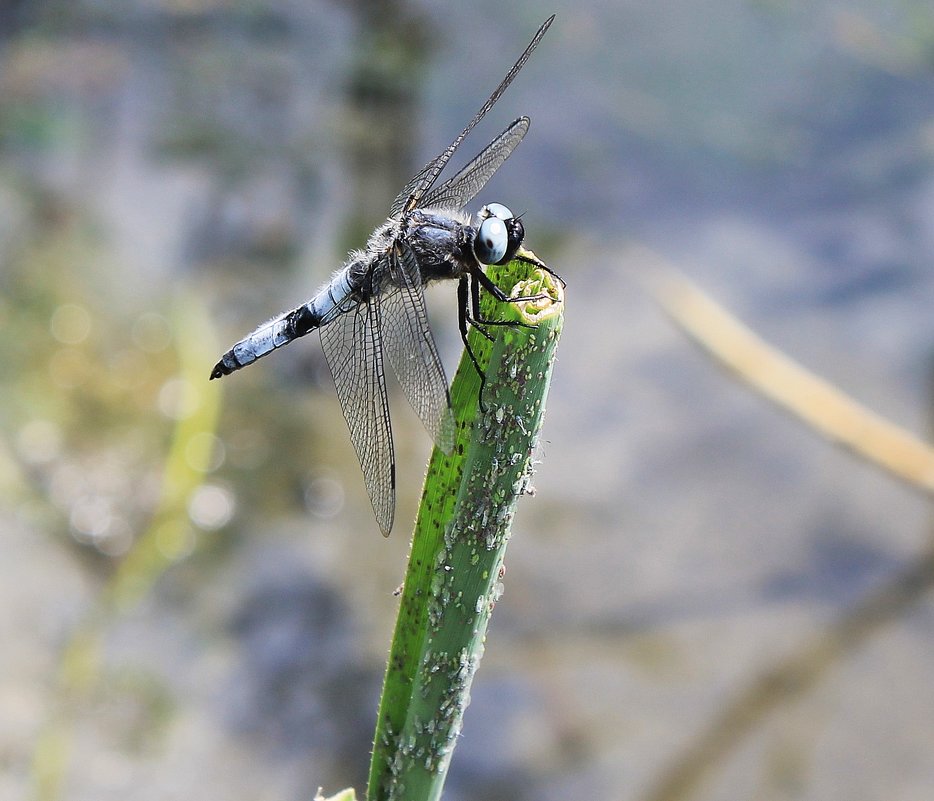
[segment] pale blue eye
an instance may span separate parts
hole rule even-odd
[[[510,209],[504,205],[499,203],[492,203],[486,205],[481,209],[480,216],[484,218],[494,217],[505,221],[513,218],[513,215]]]
[[[491,216],[483,220],[479,227],[475,238],[473,248],[475,256],[480,263],[488,265],[498,263],[505,255],[508,244],[508,234],[505,223],[497,216]]]

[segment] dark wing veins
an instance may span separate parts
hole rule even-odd
[[[523,138],[528,130],[530,122],[528,117],[523,116],[516,120],[500,134],[482,151],[456,174],[440,186],[428,192],[423,196],[420,206],[459,209],[463,207],[478,194]]]
[[[390,217],[396,217],[420,206],[423,195],[429,190],[456,150],[473,128],[478,124],[506,90],[544,36],[554,19],[553,14],[540,27],[522,54],[481,108],[462,131],[445,150],[429,162],[413,178],[396,198],[390,209]]]
[[[383,346],[405,395],[439,448],[449,454],[453,446],[454,428],[446,377],[428,321],[419,266],[415,255],[407,243],[398,239],[394,244],[390,255],[392,282],[381,295],[381,314]]]
[[[337,393],[364,476],[366,485],[377,521],[384,535],[389,535],[393,523],[395,502],[395,463],[384,371],[380,311],[380,294],[375,294],[351,310],[338,316],[320,329],[320,336],[324,352],[334,380]],[[390,270],[387,258],[382,264],[374,265],[373,269]]]

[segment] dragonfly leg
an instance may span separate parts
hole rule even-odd
[[[475,280],[469,281],[471,298],[470,311],[467,317],[467,321],[481,333],[486,338],[491,342],[495,339],[489,332],[485,330],[484,325],[489,323],[489,321],[483,320],[480,315],[480,284]]]
[[[483,401],[483,393],[485,386],[485,375],[468,341],[468,323],[473,323],[469,307],[468,291],[471,290],[471,294],[478,294],[472,289],[473,284],[468,288],[469,280],[468,276],[462,276],[458,283],[458,325],[466,351],[480,379],[480,388],[478,399],[481,411],[485,413],[487,409]],[[483,335],[492,340],[489,334],[479,327],[477,328]],[[478,302],[478,296],[474,303],[475,307]]]
[[[473,297],[472,310],[472,317],[469,318],[469,322],[476,327],[489,339],[494,339],[482,327],[487,326],[518,326],[532,328],[532,324],[516,321],[485,319],[480,316],[479,301],[479,290],[481,286],[491,294],[499,301],[505,303],[513,303],[540,300],[549,297],[544,293],[528,296],[509,296],[498,287],[481,269],[470,270],[470,275],[475,279],[471,284]]]
[[[567,285],[563,278],[555,271],[531,253],[532,252],[521,249],[515,254],[514,258],[520,261],[530,264],[546,272],[561,284],[562,288],[566,288]]]
[[[486,411],[483,395],[485,384],[485,377],[477,359],[468,342],[468,324],[489,340],[493,341],[494,337],[486,330],[486,326],[521,326],[533,329],[534,325],[518,321],[485,319],[480,314],[480,292],[481,286],[500,302],[511,303],[539,300],[549,297],[544,293],[527,296],[510,296],[501,290],[479,267],[469,271],[467,275],[461,277],[458,284],[458,313],[460,333],[469,357],[481,380],[479,400],[481,411]],[[533,256],[528,258],[518,257],[532,264],[545,267]],[[560,281],[560,277],[554,276]]]
[[[473,277],[479,282],[480,286],[491,294],[499,301],[505,303],[512,303],[523,302],[547,299],[549,296],[545,293],[538,293],[533,295],[523,296],[509,296],[501,289],[479,268],[475,267],[470,272]],[[481,321],[488,324],[492,321]],[[497,324],[503,324],[501,320]]]

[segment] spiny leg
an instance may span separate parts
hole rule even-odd
[[[467,317],[467,321],[473,326],[487,339],[492,342],[494,338],[489,332],[485,330],[484,325],[492,321],[484,321],[480,316],[480,283],[475,279],[468,281],[470,288],[470,311]]]
[[[481,317],[480,308],[480,287],[486,290],[498,301],[504,303],[514,303],[541,300],[548,297],[546,293],[524,296],[509,296],[486,275],[480,267],[474,267],[461,277],[458,284],[458,309],[459,327],[466,350],[481,380],[479,399],[481,411],[487,411],[482,397],[485,386],[485,376],[474,353],[470,347],[467,336],[468,324],[474,327],[482,335],[492,342],[494,339],[484,326],[521,326],[533,329],[534,325],[514,320],[494,320]],[[564,286],[564,280],[532,255],[528,256],[517,255],[516,258],[545,270]]]
[[[495,338],[484,328],[488,325],[521,325],[527,327],[533,327],[528,324],[516,321],[500,320],[484,320],[480,314],[480,291],[481,281],[477,278],[481,275],[485,285],[492,287],[491,292],[495,297],[502,296],[503,302],[509,302],[514,300],[501,291],[479,268],[476,272],[471,271],[460,279],[458,287],[459,319],[463,341],[474,366],[480,378],[481,384],[478,396],[479,405],[482,412],[487,412],[487,407],[483,400],[483,396],[486,384],[485,375],[468,343],[467,334],[468,323],[492,343]],[[468,287],[470,296],[468,305]]]
[[[458,326],[467,353],[480,379],[480,389],[478,395],[478,399],[481,411],[486,413],[486,408],[482,399],[485,383],[485,375],[469,343],[468,336],[468,325],[471,321],[469,309],[468,289],[469,279],[465,274],[459,279],[457,295],[458,301]],[[492,341],[492,337],[479,326],[478,331]]]
[[[567,285],[563,278],[555,271],[535,256],[529,251],[521,250],[514,255],[515,259],[532,265],[546,272],[561,284],[562,288],[566,288]]]
[[[533,325],[519,321],[485,319],[480,316],[479,290],[481,286],[502,303],[514,303],[540,300],[549,297],[543,293],[530,296],[509,296],[504,292],[479,268],[472,268],[468,274],[474,279],[471,283],[472,307],[472,316],[468,318],[469,322],[480,330],[482,334],[492,341],[493,337],[483,329],[483,326],[518,326],[532,328]]]

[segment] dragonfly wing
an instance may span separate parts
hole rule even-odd
[[[407,244],[397,240],[390,253],[391,286],[387,287],[382,296],[380,312],[385,351],[406,397],[439,448],[449,454],[453,446],[454,427],[446,376],[428,321],[420,272],[416,257]]]
[[[540,27],[522,54],[498,86],[463,130],[444,151],[426,164],[411,180],[397,197],[391,207],[390,216],[394,217],[422,206],[422,197],[431,187],[460,144],[499,99],[524,65],[547,31],[554,19],[553,14]]]
[[[478,194],[513,151],[528,131],[530,122],[528,117],[523,116],[517,119],[499,135],[482,151],[456,174],[442,185],[423,195],[420,206],[425,207],[433,207],[459,209],[463,207]]]
[[[390,208],[389,218],[397,218],[405,211],[411,208],[410,199],[416,196],[420,197],[433,181],[434,177],[426,183],[426,177],[430,175],[438,162],[444,154],[440,154],[430,161],[412,178],[395,199]],[[433,173],[435,178],[444,165],[443,165]]]
[[[364,476],[366,486],[377,521],[384,536],[388,536],[393,524],[395,501],[395,466],[388,400],[382,361],[380,295],[375,295],[367,302],[335,318],[319,330],[323,349],[335,383],[337,393]]]

